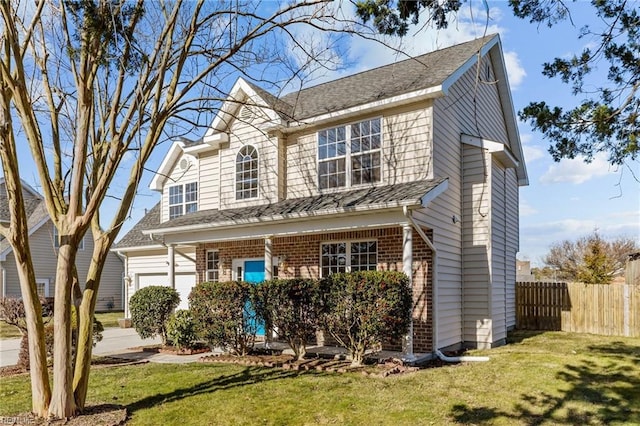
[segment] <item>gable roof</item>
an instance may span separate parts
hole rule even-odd
[[[46,208],[46,204],[39,193],[23,181],[21,181],[23,188],[25,212],[27,217],[27,224],[29,231],[29,235],[33,234],[36,230],[49,221],[49,215]],[[8,200],[4,178],[0,178],[0,222],[5,221],[10,221],[10,213],[8,204]],[[0,259],[6,256],[11,250],[11,245],[5,238],[0,236]]]
[[[157,203],[152,209],[150,209],[140,221],[136,223],[134,227],[119,241],[113,245],[113,250],[117,250],[126,248],[146,246],[153,246],[158,244],[152,241],[149,235],[142,234],[143,230],[149,229],[157,226],[160,222],[161,203]]]
[[[301,217],[315,217],[370,210],[417,206],[425,204],[444,190],[449,182],[446,178],[441,178],[392,185],[372,187],[294,199],[289,199],[274,203],[222,210],[216,209],[203,210],[187,214],[165,222],[160,222],[159,203],[115,246],[116,250],[140,245],[149,246],[151,233],[163,234],[178,231],[204,229],[215,227],[231,226],[241,223],[275,221]]]

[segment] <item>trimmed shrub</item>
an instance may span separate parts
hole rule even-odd
[[[361,365],[364,359],[365,352],[384,340],[397,338],[407,333],[409,327],[412,302],[411,290],[407,276],[403,273],[392,271],[361,271],[352,273],[333,274],[321,280],[320,285],[323,303],[323,325],[336,341],[348,350],[354,367]]]
[[[257,326],[256,318],[250,302],[250,296],[253,286],[247,282],[230,282],[206,282],[195,285],[189,297],[191,310],[195,324],[197,335],[206,341],[212,347],[220,347],[233,354],[242,356],[247,355],[254,345]]]
[[[149,286],[136,291],[129,302],[132,324],[136,331],[143,339],[157,336],[161,336],[163,344],[167,344],[167,340],[166,324],[171,314],[178,305],[180,301],[179,295],[175,289],[164,286]]]
[[[169,341],[175,346],[180,349],[193,348],[197,340],[197,336],[195,330],[195,325],[192,314],[190,310],[177,310],[170,318],[167,324],[167,333]]]
[[[255,287],[254,298],[254,305],[258,316],[267,324],[274,327],[279,337],[285,340],[293,351],[298,361],[305,358],[307,343],[315,339],[315,332],[319,328],[320,306],[319,286],[317,280],[294,278],[296,279],[277,279],[263,282]]]

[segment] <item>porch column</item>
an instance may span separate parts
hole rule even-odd
[[[168,283],[170,287],[175,289],[175,245],[171,243],[168,247]]]
[[[264,261],[265,275],[264,273],[265,280],[271,280],[273,277],[273,266],[272,243],[272,238],[273,237],[269,236],[264,238]]]
[[[413,259],[412,250],[412,241],[413,229],[411,224],[403,224],[403,271],[409,279],[409,283],[413,293],[413,287],[412,264]],[[403,350],[403,360],[407,362],[412,362],[416,360],[416,358],[413,352],[413,299],[410,319],[409,332],[405,338]]]

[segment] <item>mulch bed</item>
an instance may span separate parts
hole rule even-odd
[[[186,348],[180,349],[176,347],[172,346],[164,345],[153,345],[141,347],[143,352],[156,353],[170,354],[181,355],[191,355],[205,353],[211,350],[206,346],[201,346],[193,348]]]
[[[358,367],[352,367],[351,362],[343,359],[327,358],[312,358],[294,362],[293,355],[271,354],[264,355],[260,354],[243,356],[224,355],[212,355],[200,358],[199,362],[228,363],[242,365],[278,368],[295,371],[315,371],[345,373],[348,372],[360,372],[366,376],[377,377],[387,377],[391,375],[408,373],[417,371],[420,368],[405,366],[400,360],[392,359],[383,360],[377,363],[371,363]]]
[[[31,413],[24,413],[2,419],[10,419],[13,423],[2,423],[4,424],[50,426],[117,426],[126,424],[127,415],[127,411],[125,407],[121,405],[111,404],[100,404],[86,407],[84,411],[77,416],[66,420],[65,419],[53,420],[43,419],[35,416]]]

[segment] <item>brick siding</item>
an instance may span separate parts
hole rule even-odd
[[[278,278],[320,278],[320,246],[322,242],[358,240],[378,240],[378,270],[402,271],[402,244],[403,232],[401,227],[296,236],[274,237],[272,241],[272,256],[286,256],[285,266],[278,269]],[[432,351],[432,267],[432,252],[414,229],[413,242],[413,290],[414,306],[413,310],[414,328],[414,352],[423,353]],[[219,259],[227,260],[220,268],[220,281],[232,280],[230,259],[253,258],[264,258],[264,240],[260,239],[199,244],[196,251],[197,282],[203,281],[206,273],[206,251],[214,249],[219,251]],[[384,350],[401,350],[401,342],[388,342],[383,345]],[[426,231],[428,238],[432,237],[431,231]]]

